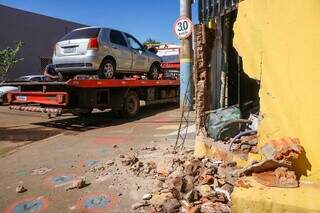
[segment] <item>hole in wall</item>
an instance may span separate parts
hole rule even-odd
[[[223,60],[222,64],[223,68],[227,73],[226,85],[227,89],[226,94],[228,106],[236,105],[240,106],[241,113],[243,118],[248,118],[251,113],[258,114],[260,109],[260,100],[259,95],[260,85],[260,81],[249,77],[243,68],[243,61],[240,53],[238,53],[234,46],[234,25],[237,18],[237,10],[236,10],[222,17],[222,48]]]

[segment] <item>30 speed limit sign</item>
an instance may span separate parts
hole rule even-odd
[[[174,31],[177,36],[180,40],[188,38],[191,35],[193,27],[192,21],[189,18],[185,17],[180,17],[175,23],[174,27]]]

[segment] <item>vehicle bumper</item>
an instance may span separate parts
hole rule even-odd
[[[88,72],[93,72],[99,70],[100,64],[102,60],[101,58],[96,56],[80,55],[81,56],[78,55],[74,56],[54,56],[53,59],[53,63],[55,66],[56,71],[63,73],[77,73],[82,74]]]

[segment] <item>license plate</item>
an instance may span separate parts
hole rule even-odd
[[[71,53],[75,52],[76,48],[64,48],[64,53]]]
[[[27,101],[27,96],[19,95],[17,96],[16,97],[17,102],[18,101],[25,102]]]

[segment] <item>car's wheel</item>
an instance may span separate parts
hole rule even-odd
[[[123,108],[121,112],[122,117],[126,118],[130,118],[133,117],[139,112],[140,108],[140,102],[138,94],[134,91],[129,91],[125,97],[124,99]]]
[[[159,64],[156,63],[152,65],[148,73],[148,79],[155,80],[157,80],[158,79],[161,72],[161,68]]]
[[[92,108],[75,108],[77,109],[73,109],[71,113],[76,116],[87,116],[91,114],[93,110]]]
[[[116,67],[115,63],[110,59],[105,59],[101,64],[100,68],[98,72],[98,77],[101,79],[113,79],[115,77]]]

